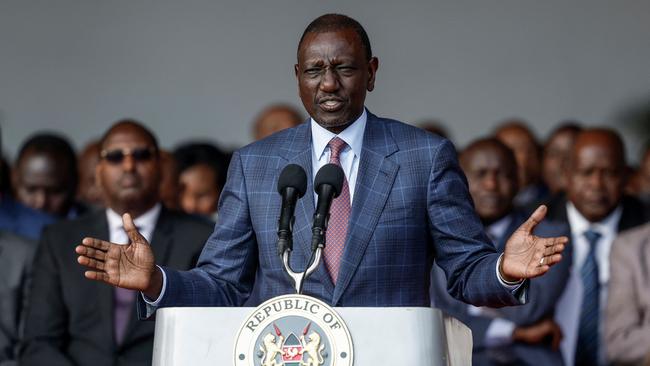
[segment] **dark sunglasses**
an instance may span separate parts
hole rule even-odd
[[[124,149],[106,150],[102,150],[100,154],[101,158],[112,164],[118,164],[122,163],[126,156],[131,156],[135,162],[145,162],[149,161],[154,157],[155,149],[151,147],[146,147],[147,148]]]

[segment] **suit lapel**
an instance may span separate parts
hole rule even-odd
[[[349,225],[347,238],[332,302],[335,306],[348,286],[363,257],[388,197],[399,169],[398,164],[386,158],[397,151],[398,147],[387,129],[385,124],[372,114],[368,112],[368,119],[364,134],[363,143]]]
[[[160,212],[160,214],[155,227],[150,244],[153,250],[157,263],[163,264],[170,263],[170,249],[172,245],[173,235],[173,221],[168,210],[163,207]],[[133,311],[131,312],[129,320],[122,345],[126,345],[131,337],[134,336],[137,331],[143,323],[137,319],[137,313],[136,309],[137,305],[137,298],[133,305]],[[138,291],[134,296],[140,296]]]

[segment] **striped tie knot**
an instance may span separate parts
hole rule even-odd
[[[588,242],[591,250],[594,250],[596,245],[598,241],[602,236],[603,235],[598,232],[594,230],[590,229],[586,231],[585,230],[584,235]]]

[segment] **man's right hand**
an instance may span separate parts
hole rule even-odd
[[[78,255],[78,262],[90,269],[85,272],[86,278],[103,282],[122,288],[142,291],[149,299],[157,299],[162,289],[162,275],[155,265],[155,260],[153,252],[148,242],[137,230],[130,215],[126,213],[122,217],[124,228],[131,242],[126,245],[115,244],[103,240],[92,238],[84,238],[81,244],[74,249]]]

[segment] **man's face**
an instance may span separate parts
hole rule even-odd
[[[542,174],[545,183],[553,193],[556,193],[565,190],[566,184],[566,179],[564,175],[572,147],[575,141],[576,133],[571,131],[565,131],[556,134],[551,137],[544,149],[542,164]]]
[[[152,143],[140,129],[129,126],[124,126],[113,131],[104,142],[102,153],[102,158],[97,166],[96,175],[98,184],[101,188],[108,206],[121,214],[127,211],[136,210],[145,210],[159,200],[159,187],[161,178],[159,157]]]
[[[507,215],[512,210],[512,201],[517,191],[516,172],[516,167],[508,164],[508,160],[501,151],[493,147],[485,146],[466,153],[462,160],[462,167],[468,179],[470,193],[474,202],[476,210],[482,221],[489,224]]]
[[[31,208],[59,216],[65,216],[71,205],[74,194],[70,188],[73,185],[69,178],[69,169],[64,162],[59,161],[55,157],[45,153],[33,152],[28,151],[19,162],[16,171],[15,179],[16,193],[18,201]]]
[[[624,184],[624,168],[621,161],[621,157],[617,154],[614,147],[606,141],[599,140],[591,142],[582,143],[574,149],[572,158],[568,168],[567,176],[568,180],[567,193],[569,199],[583,216],[593,223],[603,220],[616,208],[622,196]]]
[[[295,71],[298,82],[300,97],[305,108],[311,117],[321,126],[337,134],[360,116],[363,111],[366,91],[373,91],[376,71],[378,66],[378,60],[373,57],[370,61],[366,60],[365,52],[359,37],[353,29],[344,29],[336,31],[321,33],[306,33],[298,53],[298,62],[295,66]]]
[[[537,181],[539,176],[540,164],[540,160],[537,145],[533,138],[525,131],[519,128],[508,128],[501,131],[497,137],[514,152],[518,167],[518,179],[520,188],[522,189]]]

